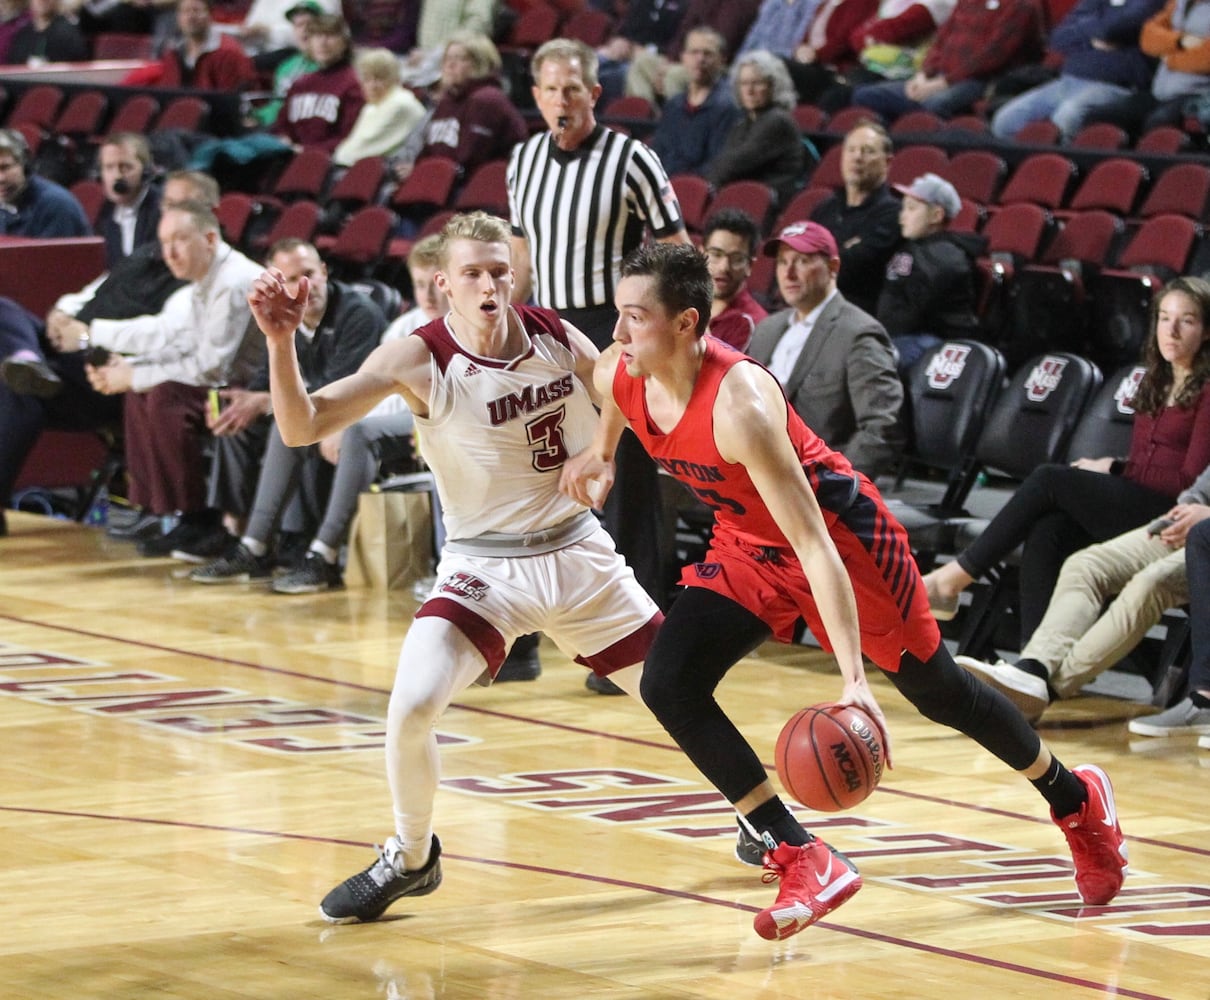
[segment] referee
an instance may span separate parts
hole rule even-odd
[[[595,106],[601,93],[596,52],[580,40],[554,39],[539,47],[531,63],[534,100],[549,130],[514,147],[507,172],[516,282],[515,300],[555,309],[602,349],[609,346],[617,316],[612,300],[622,259],[642,242],[646,229],[660,242],[690,243],[676,198],[658,156],[642,142],[596,123]],[[618,448],[615,485],[604,507],[604,522],[618,549],[652,597],[663,605],[667,586],[661,572],[660,506],[657,468],[628,430]]]

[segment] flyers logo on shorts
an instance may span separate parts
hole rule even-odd
[[[1133,401],[1146,369],[1141,366],[1135,366],[1119,383],[1114,395],[1114,399],[1119,413],[1126,415],[1133,415],[1135,410]]]
[[[967,345],[947,343],[933,356],[926,370],[926,380],[929,388],[939,390],[947,389],[960,378],[971,350]]]
[[[717,577],[721,571],[721,565],[708,563],[695,563],[694,570],[697,576],[701,579],[711,579]]]
[[[473,575],[461,572],[456,572],[444,580],[439,588],[441,592],[460,596],[470,600],[480,601],[486,596],[490,585]]]
[[[1042,402],[1058,387],[1062,379],[1062,373],[1067,365],[1067,359],[1051,356],[1045,356],[1032,370],[1024,386],[1026,398],[1032,402]]]

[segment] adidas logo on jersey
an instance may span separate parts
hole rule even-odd
[[[468,365],[464,373],[464,377],[470,377],[481,373],[481,369],[471,361]]]

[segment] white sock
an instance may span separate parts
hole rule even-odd
[[[318,539],[314,539],[309,546],[309,551],[319,554],[327,564],[332,565],[336,564],[339,554],[338,550],[335,550]]]
[[[265,555],[267,551],[267,545],[248,536],[241,537],[241,544],[256,557],[261,557]]]

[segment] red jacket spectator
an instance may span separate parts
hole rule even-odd
[[[924,59],[922,70],[926,77],[943,77],[949,84],[970,79],[990,79],[1015,66],[1041,60],[1043,53],[1042,11],[1037,0],[999,0],[994,5],[985,0],[962,0],[940,28]]]
[[[241,46],[233,37],[215,32],[215,44],[202,53],[192,68],[186,65],[178,49],[166,49],[162,56],[162,71],[157,82],[164,87],[230,91],[237,91],[255,85],[259,78],[254,65]]]

